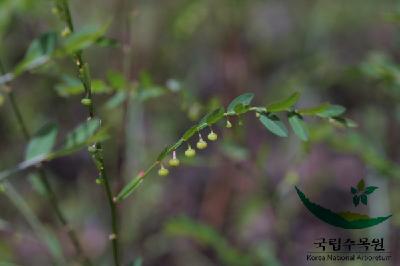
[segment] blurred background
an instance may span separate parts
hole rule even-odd
[[[400,54],[400,4],[391,0],[320,1],[312,0],[285,1],[235,0],[145,0],[84,1],[70,0],[75,29],[112,22],[106,34],[112,41],[90,47],[83,53],[91,68],[97,112],[110,136],[104,143],[105,159],[114,192],[119,191],[132,177],[149,166],[165,146],[175,142],[181,134],[212,108],[220,105],[225,106],[235,97],[245,92],[255,92],[254,106],[264,106],[298,91],[302,94],[298,107],[310,107],[326,101],[346,106],[348,117],[359,123],[357,129],[339,129],[324,120],[307,120],[310,131],[310,141],[302,142],[291,132],[289,138],[278,138],[266,130],[253,115],[245,115],[242,127],[234,120],[232,129],[226,129],[223,121],[214,127],[220,138],[191,160],[183,158],[184,146],[177,151],[182,166],[171,170],[168,177],[159,177],[155,170],[134,194],[118,205],[120,219],[123,260],[125,264],[136,261],[137,265],[211,266],[216,265],[307,265],[306,252],[315,249],[316,238],[337,238],[384,237],[386,251],[392,251],[392,260],[375,265],[400,265],[400,199],[399,188],[400,166]],[[55,259],[74,266],[74,251],[66,234],[51,211],[35,171],[15,175],[0,195],[0,265],[54,265]],[[78,233],[85,250],[97,265],[111,265],[111,248],[108,238],[110,223],[107,202],[102,188],[95,181],[97,173],[92,160],[85,150],[50,162],[44,166],[67,218]],[[74,62],[68,58],[61,58],[20,76],[10,83],[28,128],[32,133],[51,120],[59,125],[58,142],[86,117],[86,110],[80,103],[82,89],[77,81]],[[7,71],[11,71],[22,59],[32,40],[49,31],[62,32],[64,26],[52,12],[53,2],[41,0],[0,0],[0,58]],[[323,223],[305,210],[294,189],[298,185],[313,201],[333,210],[358,210],[373,217],[393,213],[392,219],[375,227],[361,230],[343,230]],[[7,169],[23,161],[26,144],[4,90],[0,95],[0,170]],[[349,189],[362,178],[379,189],[369,197],[369,206],[354,207]],[[40,228],[46,228],[45,244],[21,213],[21,206],[29,207],[37,217]],[[27,205],[16,206],[12,193],[17,191]],[[363,265],[360,261],[343,265]],[[337,265],[326,262],[313,265]]]

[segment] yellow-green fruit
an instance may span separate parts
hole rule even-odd
[[[161,167],[158,172],[159,175],[162,176],[167,176],[169,174],[169,170],[163,167]]]
[[[84,106],[88,106],[92,104],[92,103],[91,99],[87,98],[83,98],[81,101],[81,102]]]
[[[206,148],[207,147],[207,143],[203,140],[202,139],[198,141],[196,145],[197,148],[201,150]]]
[[[170,159],[169,162],[170,167],[171,166],[176,166],[174,167],[179,166],[180,162],[179,159],[175,159],[177,158],[173,159]]]
[[[196,151],[194,149],[190,148],[188,148],[185,152],[185,156],[191,158],[189,157],[194,157],[196,155]]]
[[[232,126],[231,122],[228,120],[227,120],[226,124],[226,128],[231,128]]]
[[[216,133],[212,132],[208,134],[208,139],[211,141],[216,141],[218,137]]]

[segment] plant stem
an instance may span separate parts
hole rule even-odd
[[[59,205],[58,200],[54,191],[50,183],[44,170],[41,167],[38,171],[40,178],[42,184],[45,189],[46,195],[55,214],[57,218],[66,230],[69,237],[72,243],[79,258],[83,261],[85,265],[91,265],[91,262],[85,254],[74,230],[70,227],[68,222]],[[12,109],[17,119],[17,122],[27,143],[30,141],[31,137],[30,133],[27,127],[17,103],[15,97],[13,90],[9,88],[8,94]],[[0,70],[4,75],[5,71],[4,68],[0,61]]]
[[[103,158],[103,151],[102,144],[99,142],[94,144],[95,150],[96,150],[94,154],[92,154],[93,158],[96,162],[96,166],[102,179],[110,210],[112,233],[108,236],[112,243],[113,257],[115,266],[120,266],[119,250],[118,239],[118,224],[116,206],[113,197],[109,180],[107,175],[105,166]],[[95,115],[95,111],[92,94],[91,87],[91,82],[90,78],[88,65],[83,58],[82,51],[80,51],[75,53],[75,58],[78,69],[78,74],[81,82],[85,90],[85,97],[90,100],[91,104],[87,105],[88,113],[88,119],[92,119]],[[68,3],[68,0],[59,0],[63,13],[63,18],[67,28],[71,34],[74,30],[73,22]],[[86,75],[82,75],[83,72]]]

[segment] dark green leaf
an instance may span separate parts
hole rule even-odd
[[[363,179],[362,179],[358,182],[357,186],[357,189],[360,191],[364,191],[365,187],[365,183]]]
[[[193,126],[184,133],[182,137],[183,140],[186,141],[192,137],[197,131],[198,130],[197,125],[195,125]]]
[[[235,107],[240,104],[241,104],[244,106],[249,106],[254,96],[254,93],[245,93],[235,98],[228,106],[227,110],[228,114],[235,114]]]
[[[292,113],[288,115],[289,122],[294,132],[301,140],[306,141],[308,140],[308,131],[306,126],[301,116],[295,113]]]
[[[374,192],[378,187],[374,186],[369,186],[365,188],[365,194],[369,195],[370,194]]]
[[[352,194],[356,194],[357,193],[357,189],[353,187],[351,187],[351,192]]]
[[[346,110],[346,108],[342,106],[338,105],[330,105],[329,108],[326,109],[321,112],[318,112],[317,115],[324,118],[335,117],[342,115]]]
[[[139,187],[143,180],[143,175],[140,174],[137,176],[128,183],[121,191],[118,195],[117,194],[116,200],[119,201],[125,198],[129,195],[135,190]]]
[[[360,200],[359,196],[355,195],[354,197],[353,195],[353,204],[356,206],[358,206]]]
[[[224,114],[224,108],[220,107],[210,112],[206,115],[200,120],[199,125],[205,124],[210,125],[211,125],[217,122],[222,118],[223,118]]]
[[[28,144],[26,151],[25,160],[29,160],[37,156],[41,155],[45,155],[49,154],[54,146],[56,139],[58,131],[58,129],[57,125],[53,123],[49,123],[42,127],[32,138]]]
[[[367,195],[366,194],[362,194],[361,197],[361,202],[365,205],[367,205],[368,200],[367,199]]]
[[[297,92],[295,92],[287,98],[281,101],[273,103],[267,106],[267,111],[270,112],[278,112],[288,110],[296,104],[300,96],[301,95]]]
[[[322,103],[321,105],[309,108],[307,108],[299,109],[297,112],[302,115],[317,115],[326,111],[331,107],[330,103]]]
[[[184,139],[180,139],[179,141],[174,144],[168,146],[161,152],[157,158],[157,161],[161,161],[170,153],[175,150],[183,143]]]
[[[286,127],[285,126],[276,115],[266,115],[262,114],[259,119],[264,126],[274,134],[281,137],[287,137],[288,135],[288,131]]]
[[[16,67],[14,71],[14,75],[18,75],[25,71],[30,70],[43,64],[47,62],[55,50],[58,43],[58,37],[57,33],[53,32],[48,32],[33,40],[24,58]]]

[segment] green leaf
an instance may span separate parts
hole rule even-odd
[[[198,125],[195,125],[193,126],[184,133],[182,137],[183,140],[186,141],[192,137],[198,130]]]
[[[365,183],[363,179],[362,179],[358,182],[357,186],[357,189],[360,191],[364,191],[365,187]]]
[[[368,201],[367,196],[366,194],[362,194],[360,198],[361,198],[361,202],[365,205],[367,205]]]
[[[249,106],[246,105],[246,106],[240,103],[236,105],[234,109],[235,113],[237,114],[241,114],[247,112],[249,110]]]
[[[100,127],[100,119],[94,118],[81,124],[66,136],[64,143],[60,150],[56,151],[54,156],[58,156],[65,155],[72,153],[88,145],[92,142],[105,138],[105,135],[97,135],[98,138],[94,138]]]
[[[299,114],[295,113],[292,113],[288,115],[288,119],[291,126],[295,134],[303,141],[307,141],[308,139],[308,131],[303,119]]]
[[[267,111],[270,112],[278,112],[288,110],[296,104],[300,97],[300,94],[297,92],[295,92],[287,98],[281,101],[273,103],[267,106]]]
[[[329,108],[326,109],[322,111],[317,113],[317,115],[324,118],[335,117],[342,115],[346,110],[346,108],[340,105],[330,105]]]
[[[299,109],[297,112],[302,115],[317,115],[320,113],[326,112],[330,107],[332,105],[329,103],[323,103],[318,106],[307,108]]]
[[[72,33],[66,37],[63,44],[63,48],[66,53],[74,53],[84,49],[90,46],[94,43],[101,37],[104,35],[107,30],[110,23],[106,23],[101,26],[96,25],[94,26],[89,26],[82,29],[78,31]]]
[[[132,179],[120,192],[117,196],[116,199],[116,201],[120,201],[120,200],[124,199],[137,189],[141,184],[143,181],[144,176],[141,174],[139,174],[139,175]]]
[[[287,137],[288,135],[288,131],[284,124],[281,121],[276,115],[270,115],[272,114],[266,115],[262,114],[259,119],[264,126],[274,134],[281,137]]]
[[[55,89],[59,95],[63,97],[67,97],[75,95],[79,95],[83,93],[84,89],[79,79],[69,76],[63,76],[63,79],[64,83],[56,84]],[[111,89],[102,80],[94,79],[91,83],[92,93],[97,94],[107,93],[111,92]]]
[[[377,189],[379,188],[375,186],[369,186],[365,188],[365,194],[369,195],[370,194],[371,194]]]
[[[245,93],[235,98],[228,106],[227,110],[228,114],[235,114],[235,107],[240,104],[241,104],[244,106],[249,106],[254,96],[254,93]]]
[[[357,189],[353,187],[351,187],[351,192],[352,194],[356,194],[357,193]]]
[[[161,152],[157,158],[157,161],[161,161],[170,153],[175,150],[182,144],[184,140],[182,139],[180,139],[174,144],[168,146]]]
[[[208,124],[206,125],[211,125],[217,122],[222,118],[224,117],[224,108],[220,107],[210,112],[206,115],[200,120],[199,125]]]
[[[359,196],[355,195],[354,197],[353,195],[353,204],[356,206],[358,206],[360,200]]]
[[[49,123],[42,127],[32,138],[28,144],[26,151],[25,160],[29,160],[40,155],[45,155],[49,154],[54,146],[56,139],[58,131],[58,129],[57,125],[53,123]]]
[[[342,127],[354,128],[358,126],[353,120],[345,118],[339,117],[331,117],[330,120],[330,122],[337,126]]]
[[[14,71],[14,75],[18,75],[25,71],[30,70],[44,64],[48,61],[55,50],[57,46],[58,42],[58,37],[57,33],[53,32],[48,32],[33,40],[25,55],[24,59],[17,65]]]

